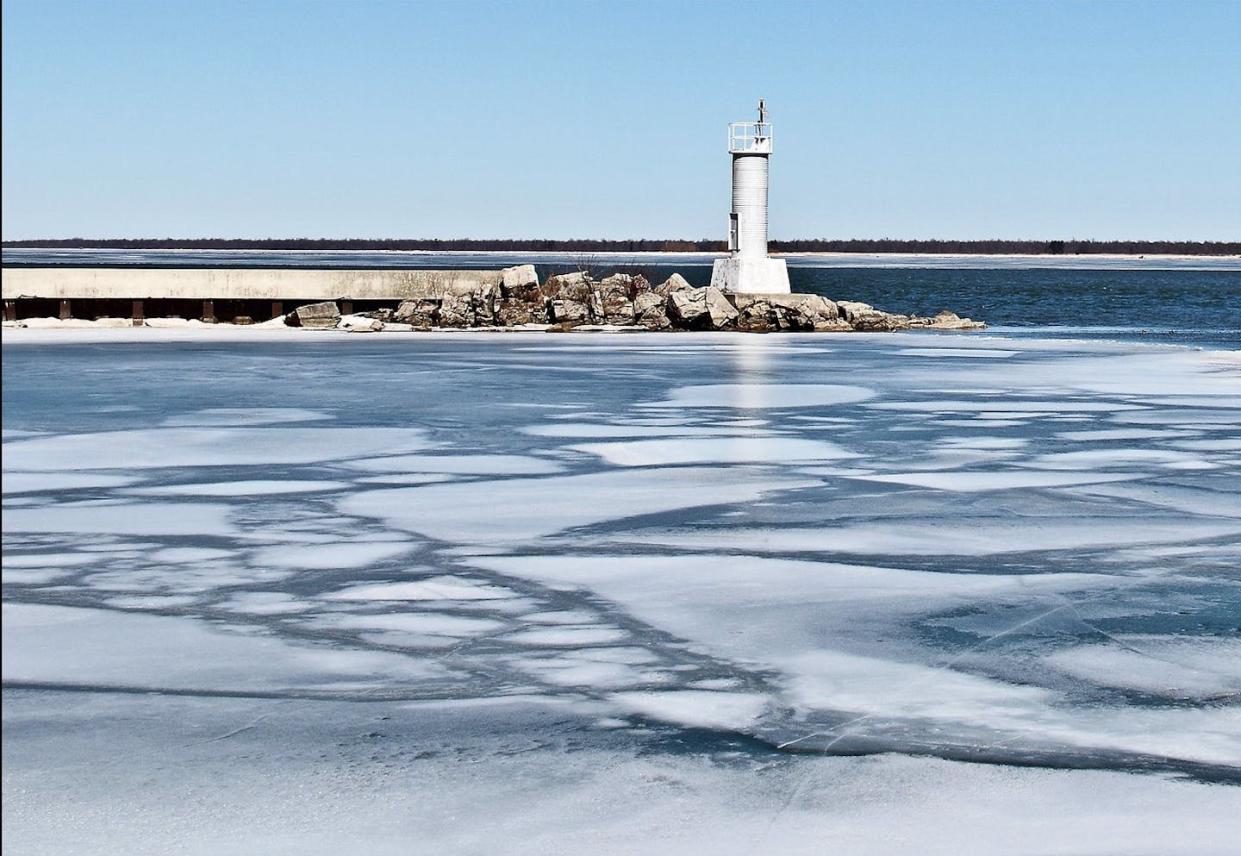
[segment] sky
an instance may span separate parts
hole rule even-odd
[[[723,238],[730,199],[726,123],[753,118],[758,97],[766,98],[774,128],[770,199],[772,238],[1117,239],[1241,240],[1241,0],[1221,2],[603,2],[172,2],[5,0],[3,7],[2,237]]]

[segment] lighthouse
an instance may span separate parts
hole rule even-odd
[[[729,217],[728,240],[729,258],[714,261],[711,284],[725,291],[744,293],[790,293],[786,262],[782,259],[772,259],[767,256],[768,170],[773,138],[764,101],[759,99],[758,122],[733,122],[728,127],[728,147],[732,160],[732,203]]]

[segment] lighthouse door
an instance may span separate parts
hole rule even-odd
[[[737,252],[739,248],[738,223],[738,216],[736,212],[732,212],[729,219],[728,248],[729,252]]]

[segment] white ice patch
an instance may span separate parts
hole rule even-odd
[[[102,558],[97,554],[67,553],[24,553],[18,554],[8,551],[3,554],[2,562],[3,568],[64,568],[84,565],[99,562]]]
[[[282,545],[255,550],[253,561],[260,566],[288,569],[325,570],[355,568],[365,568],[398,556],[408,551],[412,545],[407,542],[351,542],[308,546]]]
[[[419,430],[392,428],[163,428],[60,435],[5,443],[5,468],[18,471],[47,470],[139,469],[169,467],[304,464],[383,454],[396,454],[417,451],[426,445]]]
[[[726,692],[703,690],[676,690],[678,691],[632,692],[614,693],[608,697],[626,711],[652,719],[693,727],[739,731],[751,728],[763,713],[770,701],[768,697],[760,694]]]
[[[405,613],[355,614],[336,613],[316,616],[308,621],[316,626],[353,630],[374,631],[396,631],[406,633],[461,637],[493,632],[506,627],[503,622],[490,619],[467,617],[438,613]]]
[[[6,471],[0,477],[3,495],[49,491],[121,487],[135,483],[139,479],[118,475],[91,473],[32,472],[7,472],[9,450],[6,443],[5,456]]]
[[[1102,485],[1082,488],[1070,492],[1081,495],[1102,496],[1118,498],[1196,515],[1241,518],[1241,493],[1230,491],[1218,491],[1172,485],[1146,483],[1141,485]]]
[[[505,544],[525,542],[575,527],[692,507],[753,501],[775,491],[817,485],[817,480],[785,478],[714,469],[680,468],[608,472],[584,475],[433,485],[417,488],[368,491],[342,500],[339,507],[346,514],[378,518],[397,528],[445,540],[471,544]]]
[[[505,588],[483,584],[452,576],[441,576],[416,581],[370,584],[353,586],[325,596],[325,599],[347,601],[424,601],[447,600],[493,600],[511,597],[513,593]]]
[[[1056,435],[1059,439],[1088,442],[1093,441],[1137,440],[1150,439],[1165,439],[1192,436],[1192,432],[1137,428],[1129,429],[1120,428],[1061,432]]]
[[[212,691],[266,691],[296,689],[350,689],[419,681],[448,674],[440,665],[390,653],[291,644],[268,636],[230,632],[197,620],[77,608],[5,603],[3,607],[3,673],[5,682],[30,682],[69,685],[102,685],[141,688]]]
[[[695,437],[734,436],[739,432],[733,426],[651,425],[647,424],[617,423],[600,424],[594,423],[574,422],[531,426],[521,429],[523,433],[533,436],[556,438],[590,438]]]
[[[685,386],[674,388],[667,399],[656,406],[665,407],[754,409],[816,407],[865,401],[875,396],[875,390],[857,386],[821,384],[781,384],[739,383]]]
[[[205,562],[235,558],[236,554],[232,551],[212,548],[182,547],[172,547],[156,550],[148,555],[152,563],[170,563],[175,564]]]
[[[162,424],[169,427],[216,427],[253,426],[297,422],[329,420],[336,417],[326,413],[300,408],[211,408],[170,417],[164,420]]]
[[[394,473],[428,473],[462,475],[542,475],[560,472],[563,468],[555,462],[548,459],[517,455],[409,455],[349,461],[348,467],[369,472]]]
[[[955,671],[950,669],[824,650],[804,652],[788,658],[777,658],[777,663],[788,675],[787,689],[790,700],[802,709],[839,710],[888,717],[970,720],[985,711],[987,718],[998,725],[1014,714],[1023,715],[1034,705],[1044,705],[1053,695],[1043,688],[1012,684]]]
[[[1141,473],[1051,473],[1007,470],[986,472],[974,471],[901,473],[876,475],[864,475],[854,477],[864,480],[913,486],[953,492],[974,492],[1067,486],[1141,479],[1148,475]]]
[[[428,474],[413,473],[409,474],[386,475],[363,477],[356,480],[360,484],[404,485],[409,486],[444,482],[453,480],[453,476],[446,474]]]
[[[957,517],[950,519],[904,520],[897,527],[888,522],[873,523],[863,522],[831,527],[741,528],[626,536],[639,543],[701,549],[741,549],[759,553],[791,553],[806,552],[849,553],[865,555],[980,556],[1017,552],[1112,547],[1139,544],[1173,543],[1241,534],[1241,522],[1120,518],[1107,518],[1105,526],[1099,519],[1040,517],[1022,519]]]
[[[1003,358],[1008,358],[1018,355],[1019,351],[987,348],[906,348],[893,352],[899,356],[948,357]]]
[[[1159,466],[1201,462],[1201,457],[1190,453],[1167,450],[1138,448],[1126,449],[1097,449],[1046,454],[1037,457],[1028,462],[1028,466],[1052,469],[1077,470],[1086,470],[1099,467],[1151,464]]]
[[[311,608],[313,604],[300,600],[289,594],[280,592],[259,592],[240,592],[221,605],[224,609],[242,614],[265,615],[278,615],[299,613]]]
[[[985,418],[1005,418],[1034,417],[1049,413],[1106,413],[1143,409],[1137,405],[1096,401],[1042,400],[1019,400],[1001,401],[990,399],[986,401],[947,400],[881,402],[865,405],[870,408],[901,411],[926,411],[948,413],[975,411],[980,414],[986,414]]]
[[[342,490],[352,486],[348,482],[300,480],[248,480],[228,482],[179,484],[127,490],[126,495],[149,496],[209,496],[218,497],[274,495]]]
[[[1098,685],[1134,690],[1176,698],[1202,699],[1241,695],[1241,639],[1214,637],[1164,637],[1127,635],[1105,644],[1083,645],[1055,652],[1045,658],[1046,662],[1066,673]]]
[[[10,509],[3,516],[3,531],[14,533],[67,533],[151,536],[224,535],[236,534],[237,530],[229,518],[231,507],[226,505],[201,503],[161,503],[151,502],[107,505],[63,505],[47,507]]]
[[[513,665],[547,683],[562,686],[576,686],[594,689],[613,689],[638,685],[648,680],[648,674],[627,664],[619,663],[600,662],[576,656],[515,659]]]
[[[535,628],[509,634],[505,638],[509,641],[522,645],[546,647],[572,647],[613,644],[628,639],[626,632],[616,628],[604,626],[566,626]]]
[[[728,464],[754,463],[759,464],[810,463],[858,457],[833,443],[808,439],[768,436],[751,436],[705,439],[669,439],[576,445],[569,448],[598,456],[614,466],[649,466],[715,463]]]

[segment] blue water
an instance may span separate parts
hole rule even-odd
[[[833,299],[859,300],[889,311],[925,314],[948,308],[1007,332],[1061,337],[1143,341],[1213,348],[1241,347],[1241,258],[1210,258],[1019,257],[797,256],[788,259],[792,289],[821,294]],[[644,272],[650,279],[662,279],[676,270],[697,286],[709,282],[712,254],[651,254],[643,256],[552,253],[480,253],[42,250],[4,250],[4,264],[75,265],[318,267],[385,268],[389,267],[492,268],[527,262],[537,264],[542,275],[584,268],[601,275],[618,269]]]

